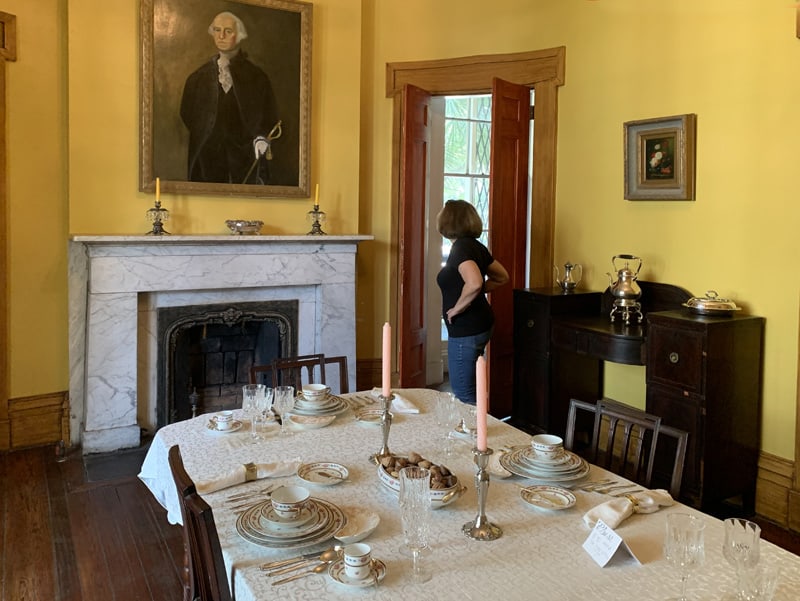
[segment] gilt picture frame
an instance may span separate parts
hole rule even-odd
[[[295,0],[140,0],[141,53],[140,64],[140,140],[139,191],[153,192],[158,176],[162,193],[253,197],[308,198],[310,189],[310,175],[312,4]],[[222,13],[235,15],[233,30],[238,38],[233,52],[219,45],[217,18],[230,22]],[[217,159],[224,137],[226,145],[233,137],[230,132],[237,131],[235,150],[225,150],[225,159]],[[223,67],[217,59],[224,54],[231,59]],[[222,71],[233,75],[226,87]],[[229,165],[223,173],[219,165]],[[218,140],[213,147],[208,140]]]
[[[630,200],[695,200],[695,184],[696,114],[684,114],[675,116],[624,122],[624,198]]]

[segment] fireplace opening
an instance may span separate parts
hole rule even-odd
[[[205,413],[240,407],[242,386],[248,383],[250,366],[269,364],[273,359],[297,354],[298,301],[266,301],[216,305],[202,305],[160,308],[157,315],[159,339],[157,417],[158,427]]]

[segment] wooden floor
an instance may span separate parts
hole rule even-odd
[[[165,511],[137,478],[131,476],[99,482],[87,482],[81,453],[70,453],[65,462],[57,462],[52,446],[0,454],[0,600],[5,601],[138,601],[147,600],[180,601],[182,597],[179,569],[184,560],[180,527],[168,525]]]
[[[89,483],[83,459],[79,452],[69,454],[66,461],[58,463],[51,447],[0,454],[0,601],[180,601],[182,597],[179,569],[183,562],[181,527],[168,525],[166,514],[147,489],[133,474],[138,469],[130,467],[130,456],[119,455],[117,475],[113,469],[114,458],[93,475],[108,479]],[[764,538],[800,555],[800,536],[758,518]]]

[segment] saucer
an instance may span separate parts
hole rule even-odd
[[[331,486],[346,481],[349,476],[349,472],[347,468],[341,464],[328,462],[318,462],[301,465],[296,472],[299,478],[308,483],[323,486]]]
[[[314,515],[313,507],[307,503],[305,507],[300,511],[298,518],[294,519],[285,518],[277,514],[274,508],[271,504],[262,508],[261,517],[270,524],[275,526],[296,528],[301,526],[308,522]]]
[[[566,509],[575,505],[576,501],[575,495],[571,492],[565,489],[558,487],[542,485],[525,487],[520,491],[520,495],[525,502],[538,508],[552,510],[559,510]]]
[[[380,425],[384,411],[381,409],[365,409],[360,411],[354,416],[360,425],[371,426]]]
[[[235,432],[242,428],[243,424],[240,420],[232,420],[230,423],[230,427],[226,429],[218,429],[217,424],[216,417],[212,417],[207,424],[207,428],[210,432],[214,433],[223,434],[227,434]]]
[[[345,567],[344,560],[339,560],[333,563],[329,568],[328,573],[333,580],[347,586],[358,588],[362,588],[374,586],[373,573],[377,578],[378,582],[382,581],[386,574],[386,566],[381,560],[373,559],[372,571],[369,577],[362,579],[357,579],[349,577],[345,572]]]

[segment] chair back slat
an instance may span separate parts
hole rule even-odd
[[[676,499],[679,495],[688,442],[688,432],[665,425],[660,417],[608,398],[602,398],[594,404],[576,399],[570,401],[564,444],[565,448],[581,455],[591,462],[649,488],[653,482],[654,468],[657,456],[661,457],[670,445],[675,446],[674,459],[669,464],[669,493]],[[594,416],[590,435],[581,425],[587,423],[588,419],[581,420],[581,413]]]
[[[219,539],[210,506],[200,497],[196,490],[196,486],[185,468],[179,446],[175,445],[169,449],[168,458],[172,475],[176,485],[183,524],[183,537],[185,554],[184,569],[184,601],[231,601],[230,591]]]

